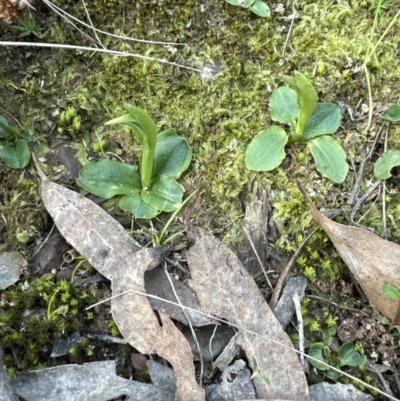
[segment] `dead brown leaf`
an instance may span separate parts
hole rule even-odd
[[[327,233],[341,257],[348,267],[363,290],[371,305],[384,315],[393,321],[396,318],[399,302],[388,298],[383,292],[381,288],[381,284],[391,284],[400,289],[400,246],[392,242],[385,240],[374,234],[366,230],[360,228],[343,225],[335,222],[322,215],[317,209],[304,189],[299,185],[300,189],[310,204],[312,215]]]
[[[114,320],[125,339],[142,354],[157,354],[170,362],[174,369],[177,381],[176,401],[204,401],[204,391],[196,382],[192,351],[187,341],[168,316],[159,311],[159,321],[146,296],[131,292],[123,293],[131,290],[145,292],[144,285],[144,274],[146,270],[151,270],[160,264],[164,251],[153,247],[152,249],[144,249],[136,253],[134,258],[130,258],[121,264],[113,276],[112,283],[113,296],[117,296],[112,299],[112,312]]]
[[[192,274],[192,287],[196,292],[204,312],[217,316],[257,334],[251,334],[243,330],[239,330],[237,338],[238,343],[244,350],[249,361],[256,360],[260,372],[268,378],[270,384],[266,383],[257,377],[254,378],[258,398],[276,399],[280,398],[299,401],[308,399],[308,389],[305,375],[295,352],[283,346],[281,347],[265,338],[270,338],[292,349],[292,344],[266,303],[256,284],[233,252],[213,236],[205,231],[198,228],[191,228],[190,233],[195,243],[187,253],[187,260]]]

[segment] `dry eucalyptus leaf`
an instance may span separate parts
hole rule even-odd
[[[150,270],[158,266],[164,255],[161,249],[154,248],[138,251],[133,258],[129,258],[119,266],[112,276],[112,289],[114,297],[112,301],[112,312],[114,320],[125,339],[142,354],[157,354],[170,362],[175,371],[177,388],[175,397],[175,401],[204,401],[205,397],[203,388],[199,387],[195,379],[195,371],[192,352],[190,346],[185,338],[168,316],[160,312],[157,318],[146,296],[131,292],[123,293],[130,290],[145,292],[144,285],[144,275],[146,270]]]
[[[100,207],[83,196],[53,182],[42,176],[42,195],[47,210],[52,217],[58,229],[65,239],[97,269],[101,274],[110,280],[116,267],[127,258],[133,258],[134,254],[139,248],[127,242],[129,238],[123,227]]]
[[[355,227],[348,226],[337,223],[322,215],[316,208],[305,191],[300,188],[310,204],[312,215],[327,233],[341,257],[348,267],[363,290],[371,305],[384,315],[392,320],[395,319],[399,304],[399,302],[391,299],[384,294],[381,288],[381,284],[390,284],[400,289],[400,246],[392,242],[383,239],[367,230]]]
[[[0,255],[0,290],[3,290],[16,283],[19,279],[19,277],[23,269],[26,267],[27,263],[23,256],[18,252],[5,252]]]
[[[210,234],[198,228],[191,228],[190,233],[195,243],[187,253],[187,260],[192,274],[192,287],[196,292],[204,312],[217,316],[257,334],[251,334],[244,330],[239,329],[237,336],[238,343],[245,351],[249,361],[256,360],[260,373],[268,378],[270,385],[256,376],[253,380],[257,391],[258,398],[273,399],[277,398],[300,401],[308,399],[308,388],[305,376],[296,353],[286,347],[293,348],[290,340],[268,306],[253,279],[244,268],[234,253],[221,242]],[[269,338],[285,346],[280,346],[274,342],[267,340]]]

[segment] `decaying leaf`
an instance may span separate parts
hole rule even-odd
[[[388,318],[395,319],[398,308],[399,302],[391,299],[384,294],[381,288],[381,284],[391,284],[400,289],[400,246],[392,242],[385,240],[370,232],[360,228],[343,225],[335,222],[322,215],[316,208],[306,192],[300,187],[303,194],[307,199],[310,205],[312,215],[327,233],[341,257],[348,267],[363,290],[371,305]]]
[[[198,228],[191,228],[190,233],[195,243],[187,253],[187,260],[192,274],[192,287],[196,292],[204,312],[215,315],[259,335],[254,335],[240,329],[237,338],[238,343],[245,351],[249,361],[256,360],[260,373],[269,379],[270,385],[256,376],[254,379],[258,398],[274,399],[279,398],[299,401],[308,400],[308,389],[305,375],[295,352],[287,348],[267,340],[269,338],[292,349],[292,344],[266,303],[256,284],[244,268],[234,253],[212,235]]]
[[[138,248],[127,244],[128,237],[122,226],[98,206],[89,200],[78,194],[50,181],[40,172],[42,180],[42,196],[47,209],[54,221],[60,232],[75,249],[83,255],[99,272],[112,281],[113,295],[117,295],[129,290],[137,290],[145,293],[144,282],[144,273],[158,265],[163,257],[163,249],[145,249],[138,251]],[[167,359],[174,368],[177,379],[175,401],[204,401],[204,390],[196,384],[192,353],[188,342],[166,314],[159,313],[159,322],[146,297],[128,291],[123,295],[115,297],[112,302],[112,311],[114,319],[125,339],[134,347],[142,353],[151,354],[155,353]]]
[[[139,248],[127,242],[129,238],[123,227],[99,206],[83,196],[77,193],[50,181],[46,177],[42,177],[42,195],[46,208],[53,219],[58,229],[65,239],[81,254],[106,278],[111,279],[114,270],[125,258],[132,258],[134,254]]]
[[[163,256],[163,249],[151,248],[153,249],[144,249],[136,253],[134,258],[129,258],[119,266],[112,278],[112,288],[114,297],[112,301],[112,312],[114,320],[125,339],[135,348],[143,354],[157,354],[170,362],[174,369],[177,381],[176,401],[204,401],[204,391],[196,382],[192,351],[187,341],[168,316],[160,312],[158,320],[146,296],[131,292],[124,293],[130,290],[145,292],[144,285],[144,274],[146,270],[150,270],[159,265]]]

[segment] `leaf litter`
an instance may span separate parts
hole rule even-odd
[[[62,235],[101,273],[111,280],[113,289],[112,310],[114,320],[127,341],[142,353],[151,354],[155,353],[167,359],[175,369],[176,385],[175,401],[199,401],[205,399],[204,390],[196,383],[192,352],[187,341],[168,316],[161,312],[154,312],[148,299],[157,297],[145,293],[145,272],[156,268],[164,256],[164,251],[156,248],[142,250],[127,243],[128,237],[121,225],[94,203],[82,196],[50,181],[41,171],[43,183],[42,188],[45,205]],[[256,361],[259,370],[267,380],[262,380],[255,374],[253,379],[258,399],[308,400],[308,388],[304,373],[292,344],[266,303],[257,286],[233,252],[210,234],[198,228],[192,228],[190,234],[195,241],[187,256],[192,276],[192,287],[196,292],[204,313],[209,317],[216,314],[216,321],[225,321],[238,329],[234,339],[246,353],[249,361]]]
[[[391,319],[393,324],[394,320],[398,318],[399,301],[391,299],[384,294],[381,286],[385,284],[390,284],[400,289],[400,246],[394,243],[383,239],[367,230],[361,228],[348,226],[334,222],[320,213],[312,202],[309,196],[301,185],[298,186],[310,205],[312,215],[328,235],[333,243],[339,254],[361,287],[372,306],[386,317]]]

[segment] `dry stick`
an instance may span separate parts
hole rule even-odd
[[[282,52],[282,56],[284,56],[285,52],[285,50],[289,42],[293,28],[295,19],[298,17],[297,11],[294,10],[293,14],[292,14],[293,16],[286,38]]]
[[[32,47],[45,47],[49,48],[70,49],[81,51],[87,51],[94,52],[107,53],[111,55],[120,56],[129,56],[151,61],[155,61],[161,63],[197,72],[201,72],[202,70],[195,68],[186,66],[173,62],[171,62],[165,59],[161,59],[142,55],[134,53],[124,52],[112,50],[92,48],[91,47],[79,46],[63,44],[39,43],[29,42],[14,42],[0,41],[0,46],[16,46],[25,47],[23,46]]]
[[[268,284],[270,284],[269,285],[272,291],[273,289],[273,288],[270,282],[262,262],[260,258],[252,240],[248,231],[246,227],[243,227],[243,230],[247,238],[256,257],[260,265]]]
[[[374,183],[362,197],[358,200],[356,204],[353,208],[350,216],[352,224],[357,227],[366,229],[370,231],[372,230],[370,229],[362,226],[354,221],[354,217],[356,212],[368,197],[373,190],[378,187],[381,181],[379,179],[378,181]]]
[[[87,24],[75,17],[65,11],[50,1],[48,0],[43,0],[43,2],[51,8],[58,14],[64,18],[66,18],[62,14],[66,15],[70,18],[81,24],[98,32],[109,36],[121,39],[126,40],[142,43],[155,44],[166,45],[187,46],[183,43],[169,42],[154,41],[141,39],[137,39],[123,36],[114,34],[98,29]]]
[[[90,24],[90,28],[91,27],[96,38],[101,47],[105,49],[106,48],[101,41],[99,37],[93,24],[89,13],[87,9],[86,4],[84,0],[82,0],[82,3],[85,10],[86,15]]]
[[[362,158],[359,169],[357,173],[356,180],[352,191],[347,201],[348,205],[353,205],[356,197],[358,195],[361,182],[363,174],[365,162],[366,162],[368,158],[365,152],[363,150],[362,157]]]
[[[198,349],[200,361],[200,366],[199,385],[202,386],[202,381],[204,369],[204,364],[201,349],[195,332],[191,321],[189,316],[187,312],[183,306],[176,292],[174,285],[167,269],[167,265],[165,261],[164,263],[164,271],[167,277],[175,297],[185,316],[187,320],[194,340]]]
[[[301,307],[300,298],[298,292],[294,292],[296,293],[292,296],[293,302],[295,306],[296,315],[298,323],[299,341],[299,349],[302,353],[300,356],[300,361],[303,367],[304,370],[305,368],[305,363],[304,356],[305,352],[304,345],[304,328],[302,315],[301,311]]]
[[[273,291],[271,299],[269,303],[269,307],[273,310],[278,302],[285,280],[293,264],[299,255],[303,247],[319,228],[318,226],[313,232],[309,234],[296,251],[290,259],[283,270]]]
[[[387,241],[388,238],[387,233],[387,228],[386,209],[386,187],[385,182],[383,182],[382,191],[382,211],[383,225],[383,229],[384,237]],[[389,130],[388,125],[386,128],[384,143],[384,154],[387,150],[388,132]]]
[[[316,358],[315,358],[288,345],[282,343],[269,337],[247,329],[239,325],[206,313],[176,303],[144,292],[133,290],[127,290],[103,300],[84,309],[88,310],[96,306],[109,301],[130,292],[162,301],[185,309],[192,312],[197,313],[220,322],[261,338],[283,347],[299,355],[302,355],[313,361],[324,364],[326,366],[342,375],[347,377],[385,396],[394,401],[400,401],[400,400],[396,398],[349,374]]]

